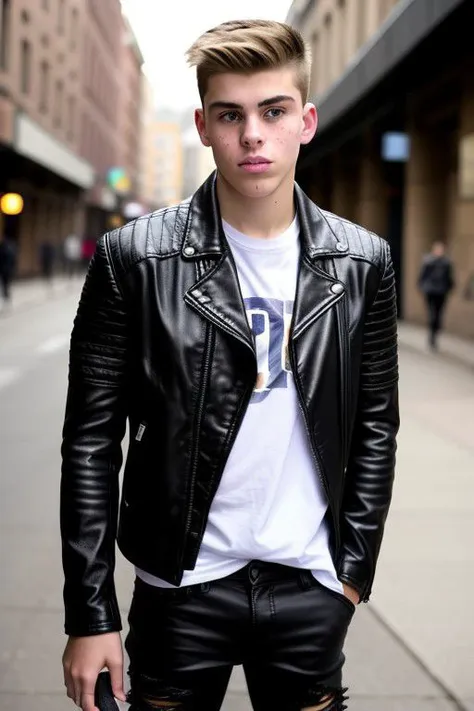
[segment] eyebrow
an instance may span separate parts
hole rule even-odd
[[[218,109],[241,110],[245,107],[234,102],[216,101],[209,104],[209,110]],[[284,101],[288,101],[295,102],[294,98],[288,95],[279,95],[266,99],[258,103],[258,108],[270,106],[276,103],[280,103]]]

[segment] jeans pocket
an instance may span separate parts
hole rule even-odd
[[[355,604],[343,593],[331,589],[324,585],[315,578],[311,571],[305,570],[300,574],[300,586],[304,589],[315,589],[335,599],[339,602],[343,604],[350,613],[352,617],[356,609]]]

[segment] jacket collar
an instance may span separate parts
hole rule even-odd
[[[216,188],[216,170],[198,190],[191,199],[189,214],[182,247],[182,253],[184,258],[190,259],[223,254],[226,248]],[[344,230],[334,231],[323,212],[312,202],[299,186],[295,182],[295,201],[301,228],[301,242],[304,250],[309,257],[313,259],[320,257],[341,256],[348,252],[348,244]]]

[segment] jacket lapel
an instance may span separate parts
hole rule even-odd
[[[318,266],[303,257],[301,260],[293,316],[291,335],[292,340],[296,340],[318,319],[331,308],[343,297],[345,289],[342,283],[336,281],[333,277]]]
[[[250,349],[255,355],[255,348],[247,317],[238,279],[236,268],[230,253],[227,249],[217,264],[210,268],[200,280],[187,291],[184,298],[187,303],[204,317],[211,321],[218,327],[236,338]]]
[[[325,215],[304,193],[299,187],[295,184],[295,198],[301,229],[300,235],[301,241],[301,255],[296,297],[293,315],[291,338],[295,340],[344,296],[345,285],[340,282],[327,270],[327,266],[333,258],[344,257],[348,250],[347,238],[344,231],[335,233]]]
[[[254,340],[249,325],[241,292],[236,268],[224,235],[215,186],[216,176],[214,172],[192,198],[182,246],[182,259],[196,262],[198,280],[187,291],[184,298],[186,303],[217,326],[239,340],[255,354]],[[296,339],[324,313],[344,296],[345,287],[323,268],[329,257],[343,257],[348,248],[344,232],[336,234],[319,208],[295,184],[295,200],[301,227],[301,256],[297,290],[293,317],[292,338]]]

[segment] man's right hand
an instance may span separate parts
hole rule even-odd
[[[94,691],[98,675],[105,668],[109,669],[114,696],[124,702],[126,699],[123,687],[123,653],[120,632],[108,633],[84,637],[69,637],[63,656],[63,664],[65,684],[67,689],[67,696],[85,711],[98,711],[94,701]]]

